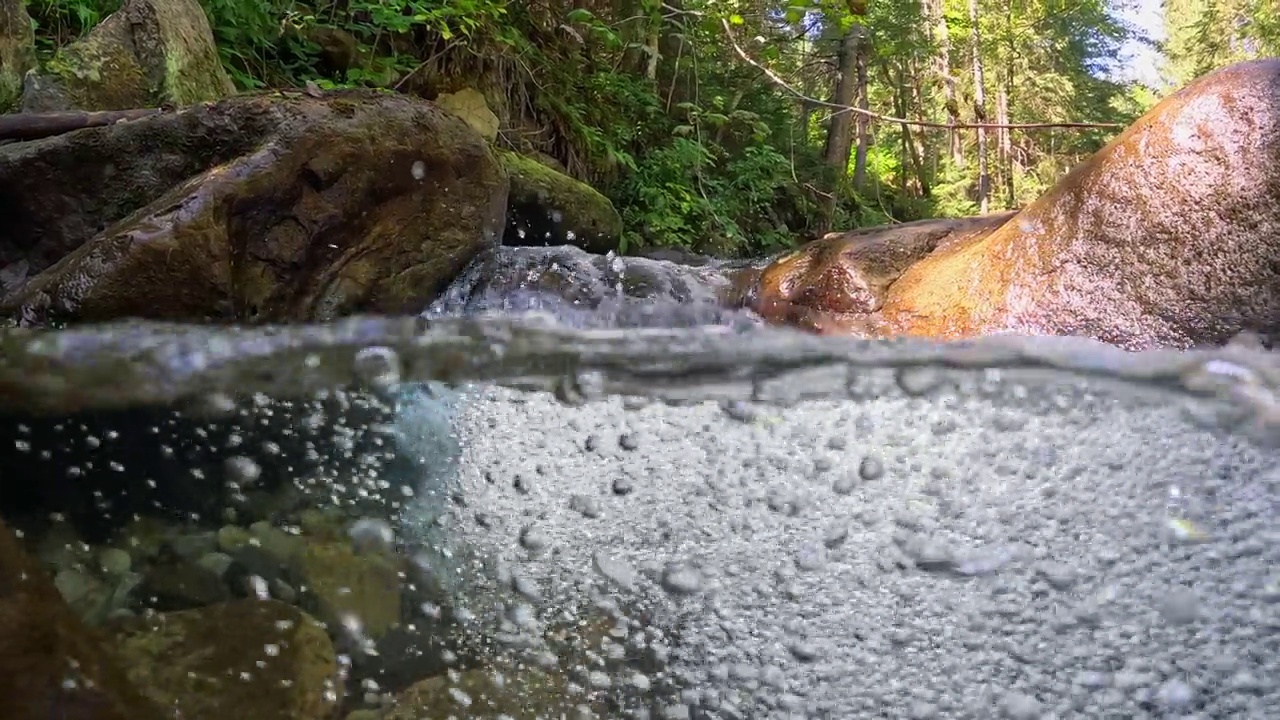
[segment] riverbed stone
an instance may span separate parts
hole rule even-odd
[[[297,581],[303,604],[334,630],[358,623],[359,632],[376,641],[400,621],[402,602],[402,579],[399,566],[392,558],[379,554],[358,554],[345,542],[310,542],[295,556],[292,566],[292,576]]]
[[[531,667],[497,669],[500,665],[493,668],[459,671],[419,681],[396,697],[395,706],[382,715],[383,720],[413,720],[451,717],[477,719],[518,718],[576,716],[575,708],[584,702],[584,698],[570,694],[567,680],[559,673],[547,672]]]
[[[125,0],[122,6],[78,40],[62,47],[42,69],[27,75],[22,100],[23,112],[79,110],[98,111],[149,108],[169,104],[178,106],[215,101],[234,93],[234,86],[222,66],[206,14],[197,0]]]
[[[331,717],[339,701],[339,686],[335,683],[338,667],[335,649],[321,624],[295,607],[275,601],[250,599],[234,601],[181,612],[163,613],[144,619],[120,638],[121,655],[128,660],[128,675],[147,697],[187,720],[222,720],[226,718],[278,718],[282,720],[318,720]]]

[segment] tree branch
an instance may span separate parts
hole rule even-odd
[[[875,120],[906,126],[955,130],[960,129],[1031,129],[1064,128],[1098,129],[1109,128],[1123,128],[1127,125],[1117,123],[1066,122],[1018,123],[1001,124],[991,123],[947,123],[923,121],[916,121],[881,114],[855,107],[833,103],[810,97],[790,86],[786,81],[771,70],[749,56],[738,43],[727,20],[722,18],[721,22],[729,42],[739,57],[760,71],[776,85],[801,100],[822,107],[833,108],[839,113],[850,112]]]
[[[34,140],[85,128],[105,126],[124,121],[133,120],[163,112],[163,109],[137,109],[132,110],[89,112],[75,111],[0,115],[0,141],[11,140]]]

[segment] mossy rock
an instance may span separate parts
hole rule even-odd
[[[338,702],[336,677],[338,668],[334,647],[322,624],[291,605],[269,600],[245,599],[182,612],[160,614],[141,621],[144,626],[121,637],[121,655],[129,661],[128,674],[144,694],[176,716],[189,720],[221,720],[225,718],[273,718],[281,720],[318,720],[331,717]]]
[[[590,186],[528,157],[506,150],[499,150],[498,155],[511,179],[507,224],[503,244],[515,246],[541,246],[572,245],[594,253],[606,253],[617,249],[623,228],[621,216],[607,198]]]
[[[28,74],[22,102],[24,112],[68,110],[106,111],[170,105],[179,106],[214,101],[234,93],[234,87],[221,64],[206,15],[197,0],[126,0],[123,6],[79,40],[59,50],[42,71]]]
[[[24,76],[35,64],[34,31],[23,0],[0,0],[0,113],[5,113],[17,105],[22,94]]]
[[[245,94],[128,122],[0,148],[0,214],[8,218],[9,237],[0,239],[0,262],[26,261],[38,274],[6,299],[0,313],[21,317],[23,325],[106,321],[126,317],[205,322],[287,322],[331,319],[355,313],[417,314],[484,248],[498,244],[507,198],[507,176],[485,141],[460,119],[419,98],[352,89],[314,96],[304,93]]]

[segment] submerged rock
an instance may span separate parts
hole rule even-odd
[[[1241,63],[1209,74],[1165,100],[1013,218],[973,219],[975,230],[946,238],[899,274],[880,290],[865,255],[889,236],[888,249],[909,258],[921,245],[894,239],[900,228],[862,235],[829,236],[783,258],[762,273],[753,304],[768,318],[823,332],[879,337],[907,335],[952,339],[1004,332],[1044,335],[1080,335],[1131,349],[1217,345],[1244,331],[1270,335],[1280,331],[1280,59]]]
[[[622,217],[606,197],[590,186],[536,160],[510,151],[500,150],[499,156],[511,179],[510,202],[504,246],[544,246],[571,245],[602,254],[617,250],[623,231]]]
[[[154,107],[166,104],[179,105],[215,101],[234,93],[234,88],[221,63],[207,17],[198,0],[126,0],[122,6],[80,39],[60,49],[44,69],[27,75],[22,100],[23,112],[74,110],[102,111]],[[4,100],[0,92],[0,110]]]
[[[507,195],[507,176],[482,138],[457,117],[421,100],[369,91],[341,91],[316,97],[300,94],[242,96],[133,121],[0,148],[0,213],[11,219],[10,234],[0,246],[0,265],[25,259],[38,274],[6,298],[0,309],[26,325],[132,317],[190,320],[293,321],[337,316],[357,311],[419,312],[481,249],[499,239]]]
[[[282,720],[319,720],[332,717],[339,700],[338,665],[334,647],[322,624],[296,608],[273,600],[238,600],[189,611],[158,614],[139,622],[140,627],[121,637],[121,656],[128,660],[128,675],[142,692],[174,716],[190,720],[220,720],[224,718],[278,718]]]

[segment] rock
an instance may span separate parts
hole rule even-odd
[[[162,716],[157,707],[137,691],[124,672],[121,662],[98,632],[85,626],[63,601],[46,572],[35,559],[26,554],[9,529],[0,520],[0,697],[4,698],[4,718],[14,720],[44,720],[55,717],[73,717],[79,720],[159,720]]]
[[[231,594],[217,567],[211,564],[181,560],[175,563],[158,565],[149,569],[139,590],[144,603],[148,609],[164,612],[202,607],[230,600]]]
[[[500,124],[499,119],[490,109],[482,93],[473,88],[462,88],[458,92],[439,94],[434,101],[437,105],[461,118],[489,142],[494,142],[497,137]]]
[[[854,260],[863,245],[834,236],[815,242],[764,271],[754,304],[762,314],[823,332],[876,336],[910,335],[949,339],[996,333],[1085,336],[1131,350],[1219,345],[1243,331],[1270,337],[1280,331],[1280,111],[1280,58],[1236,64],[1205,76],[1165,100],[1013,218],[943,242],[907,269],[866,307],[868,277]]]
[[[304,606],[312,608],[320,619],[334,629],[350,627],[352,622],[358,623],[359,632],[376,641],[400,621],[402,581],[399,568],[389,558],[379,555],[358,555],[345,543],[319,542],[308,544],[294,559],[292,574],[303,597]]]
[[[24,75],[35,65],[35,39],[31,19],[26,10],[25,0],[0,0],[0,113],[9,112],[21,99]]]
[[[182,612],[163,613],[144,620],[144,628],[121,637],[121,656],[128,660],[128,675],[147,697],[186,720],[221,720],[225,718],[277,718],[281,720],[316,720],[332,717],[338,704],[336,677],[338,668],[334,647],[320,623],[294,607],[274,601],[240,600]]]
[[[155,107],[167,104],[179,106],[218,100],[233,93],[235,89],[221,64],[208,20],[198,0],[128,0],[81,39],[61,48],[43,70],[27,74],[21,109],[26,112],[73,110],[102,111]]]
[[[594,253],[604,254],[618,249],[623,229],[622,218],[608,199],[590,186],[531,158],[500,149],[497,154],[509,174],[511,182],[507,226],[502,244],[512,246],[539,246],[572,245]]]
[[[462,121],[420,99],[354,89],[324,94],[255,94],[32,142],[0,146],[0,209],[10,220],[10,235],[0,246],[0,263],[26,259],[38,274],[0,304],[0,312],[19,316],[25,326],[55,321],[96,321],[127,316],[179,320],[287,321],[328,318],[363,311],[397,314],[418,312],[482,249],[497,242],[506,202],[507,177],[483,140]],[[82,169],[70,175],[57,169],[72,166]]]
[[[527,666],[498,673],[493,669],[481,669],[452,673],[419,681],[396,697],[396,705],[382,716],[384,720],[418,720],[422,718],[483,718],[579,717],[574,708],[585,700],[571,696],[564,677]]]
[[[734,277],[736,299],[752,306],[769,321],[804,326],[823,319],[819,314],[862,315],[881,310],[888,290],[906,270],[939,249],[987,236],[1008,221],[1015,213],[1006,212],[974,218],[925,220],[889,226],[865,228],[843,233],[833,233],[792,253],[785,254],[757,272],[743,272]]]

